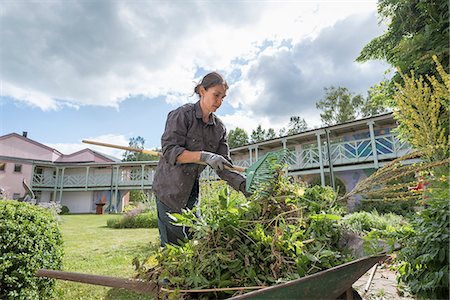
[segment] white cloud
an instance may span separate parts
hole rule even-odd
[[[201,1],[153,2],[140,1],[128,2],[117,1],[73,2],[61,1],[17,2],[7,1],[1,17],[2,63],[0,74],[4,81],[2,96],[9,96],[45,110],[58,109],[61,105],[96,105],[117,107],[123,99],[135,95],[141,95],[151,98],[163,96],[171,103],[183,103],[192,92],[194,75],[198,69],[231,72],[234,66],[231,62],[237,59],[260,59],[261,46],[267,41],[273,43],[275,50],[284,40],[297,43],[306,37],[315,37],[324,26],[329,26],[353,13],[360,13],[375,10],[376,2],[343,1],[312,2],[308,1],[288,2],[205,2]],[[277,51],[270,53],[266,50],[265,55],[277,55]]]
[[[68,1],[6,2],[0,13],[0,39],[2,43],[0,76],[2,80],[1,97],[11,97],[18,101],[43,110],[57,110],[64,106],[79,107],[85,105],[108,106],[119,109],[121,101],[138,95],[148,98],[164,97],[168,104],[177,105],[194,101],[192,95],[194,85],[206,71],[220,71],[226,76],[231,86],[227,98],[234,111],[225,115],[217,112],[229,130],[239,126],[249,133],[260,124],[265,128],[279,129],[288,125],[290,115],[298,115],[304,118],[310,127],[320,126],[319,114],[314,103],[323,96],[323,87],[333,85],[341,85],[356,93],[365,93],[368,87],[382,79],[386,65],[375,62],[357,64],[354,60],[364,44],[380,33],[375,15],[377,1],[285,1],[279,2],[231,1],[178,1],[174,2],[148,1]],[[120,158],[123,151],[77,143],[67,144],[55,144],[51,146],[66,154],[72,153],[87,147]],[[94,136],[88,139],[126,145],[129,139],[119,133],[103,136]]]
[[[376,17],[374,13],[360,15],[353,15],[337,22],[331,26],[323,29],[313,38],[307,38],[294,43],[288,47],[281,45],[273,45],[266,48],[251,59],[244,66],[234,65],[241,75],[240,80],[231,86],[227,99],[236,110],[235,116],[226,116],[225,120],[231,120],[235,124],[248,124],[245,119],[251,116],[254,123],[252,130],[259,124],[269,123],[274,128],[287,126],[290,116],[299,116],[305,119],[310,127],[315,127],[320,125],[319,111],[315,109],[315,103],[324,97],[324,87],[335,86],[341,86],[346,87],[353,93],[367,96],[367,89],[383,79],[387,65],[380,62],[368,62],[361,64],[354,61],[362,47],[372,38],[381,33],[381,28],[377,27]]]

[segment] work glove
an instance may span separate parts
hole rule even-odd
[[[209,152],[203,151],[201,153],[200,159],[201,161],[206,163],[207,164],[216,171],[225,169],[224,168],[224,166],[232,167],[232,164],[228,161],[221,155]]]

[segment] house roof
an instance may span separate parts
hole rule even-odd
[[[24,136],[16,133],[11,133],[1,136],[0,135],[0,140],[2,140],[7,139],[11,137],[15,137],[23,140],[23,141],[31,143],[37,146],[54,152],[59,155],[63,155],[62,153],[55,149],[43,144]]]
[[[95,158],[99,158],[102,162],[119,162],[120,160],[111,156],[105,154],[88,148],[86,148],[67,155],[64,154],[55,161],[56,163],[65,162],[100,162]],[[86,155],[87,155],[93,158],[89,160],[86,159]],[[79,160],[76,160],[78,156]],[[83,160],[83,156],[85,156],[84,158]]]
[[[20,139],[25,142],[30,143],[34,145],[56,154],[58,156],[54,162],[59,163],[71,162],[75,163],[100,162],[120,162],[120,160],[116,158],[106,154],[86,148],[76,152],[69,154],[62,154],[59,150],[55,149],[31,139],[22,135],[15,133],[12,133],[0,136],[0,140],[6,140],[10,138],[16,138]],[[16,159],[21,159],[21,157],[16,157]],[[12,159],[12,157],[9,158]]]

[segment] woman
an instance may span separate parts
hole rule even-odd
[[[206,75],[193,91],[200,96],[199,102],[186,104],[170,112],[167,118],[165,130],[161,139],[163,154],[158,164],[153,183],[153,188],[157,198],[158,224],[161,242],[161,247],[168,243],[177,244],[182,240],[189,238],[189,234],[185,227],[172,225],[167,213],[178,213],[185,208],[191,209],[198,203],[199,187],[199,176],[206,166],[197,163],[205,163],[215,170],[218,176],[227,181],[230,186],[239,191],[245,192],[245,178],[238,173],[226,170],[224,166],[231,166],[225,126],[219,118],[214,114],[221,105],[228,89],[228,85],[219,73],[213,72]]]

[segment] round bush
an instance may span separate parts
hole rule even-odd
[[[55,281],[50,279],[36,277],[35,273],[38,268],[55,269],[62,269],[63,243],[58,223],[55,218],[49,210],[35,205],[11,200],[0,201],[0,299],[51,299],[54,292]]]
[[[64,206],[61,207],[61,211],[60,213],[61,215],[65,215],[70,213],[70,211],[68,207],[64,205]]]

